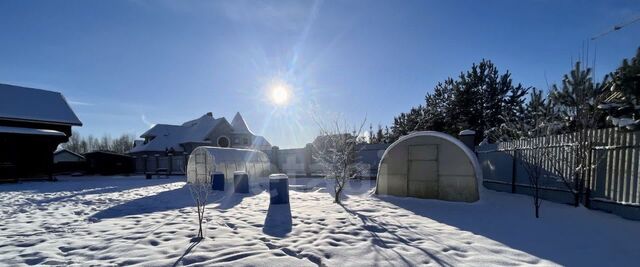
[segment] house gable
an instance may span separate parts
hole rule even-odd
[[[226,119],[224,118],[219,118],[220,122],[207,134],[205,141],[209,142],[215,146],[218,146],[218,139],[222,137],[225,137],[229,139],[231,146],[232,135],[233,129]]]

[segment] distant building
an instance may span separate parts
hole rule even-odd
[[[188,121],[180,125],[157,124],[140,136],[144,140],[136,140],[129,154],[135,156],[151,156],[158,155],[191,153],[196,147],[201,146],[231,147],[236,148],[247,148],[259,150],[264,150],[271,149],[271,145],[264,137],[256,135],[250,131],[246,123],[240,114],[237,112],[230,124],[224,117],[218,118],[214,118],[212,113],[208,113],[195,120]]]
[[[53,158],[54,166],[53,166],[55,174],[78,174],[86,172],[86,158],[82,155],[67,149],[60,149],[56,151],[55,150]]]
[[[81,122],[70,107],[61,93],[12,85],[0,84],[0,180],[9,181],[15,181],[22,178],[47,177],[52,178],[53,154],[60,143],[67,142],[71,134],[71,126],[82,126]]]
[[[54,163],[71,162],[83,162],[86,160],[84,156],[80,154],[74,152],[67,149],[61,149],[54,152],[54,156],[53,161]]]
[[[83,154],[86,158],[87,162],[87,169],[88,173],[104,175],[125,174],[133,173],[135,169],[134,164],[135,164],[134,159],[130,156],[109,151],[94,151]]]

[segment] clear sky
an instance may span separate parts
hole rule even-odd
[[[579,58],[587,39],[640,16],[640,1],[306,1],[33,1],[1,0],[0,5],[0,82],[59,91],[64,94],[85,125],[77,130],[82,134],[140,134],[156,123],[178,124],[212,111],[215,118],[223,116],[231,120],[236,111],[240,111],[252,130],[281,147],[299,147],[311,141],[318,131],[313,117],[322,120],[340,116],[354,123],[366,117],[368,123],[388,125],[397,114],[424,102],[424,96],[438,82],[469,68],[471,64],[484,58],[493,60],[502,71],[511,70],[515,82],[546,89],[545,75],[549,83],[558,82],[571,67],[571,61]],[[591,61],[597,48],[596,71],[602,73],[611,71],[625,58],[633,56],[640,43],[640,23],[636,23],[589,43]],[[287,83],[292,97],[287,105],[275,105],[268,97],[274,83]]]

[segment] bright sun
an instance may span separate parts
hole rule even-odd
[[[290,100],[291,94],[290,89],[285,85],[280,84],[273,86],[270,90],[270,98],[272,102],[276,105],[280,106],[284,106],[288,104]]]

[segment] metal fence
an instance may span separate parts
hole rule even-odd
[[[276,171],[285,173],[291,176],[321,176],[323,171],[320,165],[313,160],[310,145],[303,148],[264,150],[275,167]],[[135,157],[135,169],[137,173],[155,173],[160,169],[165,170],[171,174],[185,174],[186,166],[188,159],[188,154],[182,154],[166,156],[157,154],[158,155],[143,155]],[[378,165],[385,150],[391,144],[364,144],[358,148],[357,162],[364,171],[360,175],[361,177],[374,179],[376,177]],[[225,169],[231,172],[242,169],[242,168],[224,163]]]
[[[578,133],[565,134],[507,142],[495,144],[487,144],[477,147],[478,157],[483,169],[484,183],[486,187],[502,191],[529,194],[531,190],[528,174],[523,161],[531,158],[537,153],[542,155],[542,176],[540,180],[540,186],[543,198],[554,201],[574,204],[575,200],[571,191],[571,186],[565,182],[574,183],[573,175],[579,163],[575,161],[576,143],[578,139]],[[587,131],[586,138],[594,144],[586,159],[590,167],[588,172],[582,173],[585,182],[587,206],[619,214],[625,217],[640,219],[640,131],[627,132],[612,128]]]

